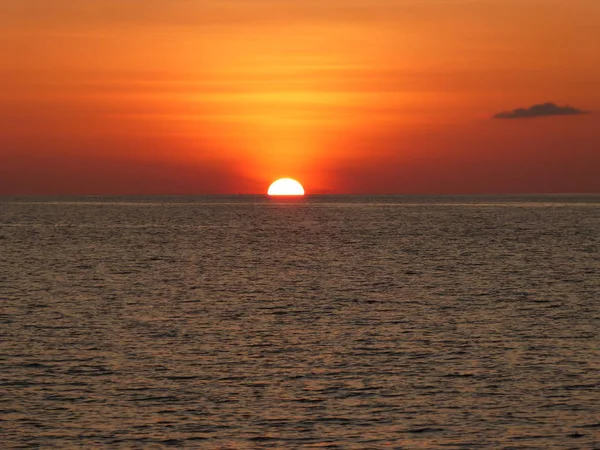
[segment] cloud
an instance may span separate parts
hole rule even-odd
[[[574,115],[587,114],[588,112],[569,106],[558,106],[553,103],[543,103],[534,105],[528,108],[520,108],[510,111],[505,111],[494,115],[493,118],[502,119],[514,119],[529,118],[550,116],[557,115]]]

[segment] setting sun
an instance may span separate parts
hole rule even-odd
[[[301,184],[297,181],[293,179],[287,178],[283,178],[277,180],[271,184],[268,190],[268,195],[273,196],[300,196],[305,194],[304,190]]]

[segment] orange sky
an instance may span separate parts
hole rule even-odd
[[[143,0],[0,0],[0,194],[142,194],[263,193],[273,179],[286,176],[300,179],[308,193],[459,193],[600,192],[600,0]],[[491,119],[495,113],[545,102],[567,105],[593,113],[519,119]]]

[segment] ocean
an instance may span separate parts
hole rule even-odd
[[[43,448],[356,449],[600,449],[600,196],[582,196],[444,196],[310,196],[295,200],[280,200],[259,196],[163,197],[2,198],[0,204],[0,448]]]

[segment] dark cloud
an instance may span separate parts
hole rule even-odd
[[[587,114],[587,112],[582,110],[577,109],[570,106],[558,106],[553,103],[543,103],[534,105],[528,108],[520,108],[510,111],[505,111],[494,115],[493,118],[502,119],[514,119],[529,118],[550,116],[557,115],[574,115]]]

